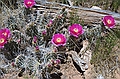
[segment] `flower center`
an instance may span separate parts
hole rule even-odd
[[[108,19],[107,22],[109,24],[111,24],[111,20]]]
[[[5,36],[7,36],[7,35],[6,31],[5,33],[1,33]]]
[[[61,38],[57,38],[56,40],[57,42],[61,42]]]
[[[28,1],[27,4],[32,4],[32,2]]]
[[[78,29],[76,28],[74,28],[74,32],[78,32]]]
[[[3,43],[4,41],[4,39],[2,37],[0,40],[0,43]]]

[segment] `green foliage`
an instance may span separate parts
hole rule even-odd
[[[96,44],[96,45],[92,58],[91,63],[97,64],[98,63],[101,61],[103,61],[107,59],[111,54],[114,54],[114,51],[112,51],[117,42],[117,38],[111,34],[106,35],[108,36],[102,37],[99,39],[97,39]]]
[[[114,32],[116,36],[120,39],[120,29],[114,29]]]
[[[118,43],[119,39],[115,36],[117,35],[115,35],[110,32],[111,33],[109,33],[105,36],[98,39],[97,38],[96,45],[94,52],[93,51],[91,62],[94,66],[96,72],[104,75],[105,76],[109,76],[110,75],[114,76],[114,74],[113,74],[116,69],[116,68],[113,69],[114,66],[115,68],[118,62],[115,60],[117,60],[116,49],[119,49],[116,47],[116,48],[114,47],[119,45]]]
[[[33,37],[38,35],[38,33],[37,26],[33,25],[30,25],[28,29],[27,27],[26,33],[28,36]]]
[[[11,60],[15,58],[18,53],[19,48],[18,50],[18,44],[16,42],[12,41],[8,42],[6,45],[5,43],[4,52],[4,56],[9,60]]]
[[[10,16],[8,19],[8,27],[9,27],[13,30],[19,30],[19,28],[17,22],[17,18]]]
[[[110,6],[111,10],[115,11],[116,13],[117,11],[117,10],[120,5],[120,0],[112,0],[112,2]]]
[[[108,9],[109,5],[109,0],[106,0],[106,2],[104,8],[104,9]]]
[[[70,12],[70,18],[69,16],[70,24],[72,24],[77,23],[83,25],[84,25],[84,21],[80,19],[80,18],[76,12],[78,11],[76,10],[72,10],[74,11]]]
[[[82,5],[83,6],[84,6],[84,2],[87,0],[74,0],[74,4],[78,6]]]

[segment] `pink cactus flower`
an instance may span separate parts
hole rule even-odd
[[[37,41],[37,36],[34,36],[33,39],[32,43],[35,44]]]
[[[21,39],[19,39],[15,42],[20,43],[21,41]]]
[[[45,34],[47,33],[45,29],[43,32],[42,30],[42,35],[47,35]]]
[[[59,34],[54,34],[51,41],[52,43],[53,44],[58,47],[59,46],[64,46],[66,43],[66,37],[62,34],[61,34],[57,33]]]
[[[4,48],[4,44],[8,43],[7,42],[7,40],[5,36],[4,35],[0,35],[0,48]]]
[[[48,68],[52,66],[50,63],[48,64],[47,65]]]
[[[68,29],[70,34],[71,35],[77,38],[84,33],[84,31],[81,25],[77,24],[72,24],[71,27],[70,25]]]
[[[52,25],[53,21],[51,19],[47,25],[49,27]]]
[[[12,67],[15,67],[15,63],[13,62],[11,63]]]
[[[39,51],[39,46],[36,46],[35,49],[37,51]]]
[[[58,15],[58,18],[62,18],[63,14],[59,14],[61,15]]]
[[[9,29],[7,28],[2,29],[0,31],[0,35],[3,35],[7,38],[5,39],[10,38],[11,34]]]
[[[102,20],[102,21],[104,25],[110,27],[108,28],[113,28],[115,25],[115,20],[112,16],[108,15],[106,16],[104,16]]]
[[[34,6],[36,3],[34,0],[24,0],[24,4],[26,8],[30,8]]]
[[[62,62],[58,59],[57,58],[54,62],[54,64],[60,64]]]
[[[58,50],[55,46],[53,49],[54,52],[58,52]]]

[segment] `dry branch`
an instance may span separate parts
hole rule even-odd
[[[54,12],[58,12],[58,10],[60,10],[65,7],[68,11],[69,12],[74,11],[72,10],[77,10],[77,13],[80,18],[86,23],[89,24],[87,23],[92,24],[96,24],[97,22],[97,24],[101,23],[101,20],[103,16],[107,15],[111,15],[115,18],[116,22],[116,25],[118,25],[114,28],[120,28],[119,25],[120,27],[120,14],[118,13],[112,12],[108,10],[95,9],[91,8],[87,8],[74,6],[71,6],[64,4],[52,2],[48,2],[44,5],[40,5],[39,1],[38,3],[37,1],[38,4],[35,5],[35,7],[40,8],[45,8],[46,11],[48,9],[53,11]],[[55,5],[53,6],[51,8],[51,5]]]

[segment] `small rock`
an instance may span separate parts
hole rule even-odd
[[[105,78],[101,75],[103,74],[99,74],[97,77],[97,79],[103,79]]]
[[[99,7],[97,6],[92,6],[91,9],[103,10]]]

